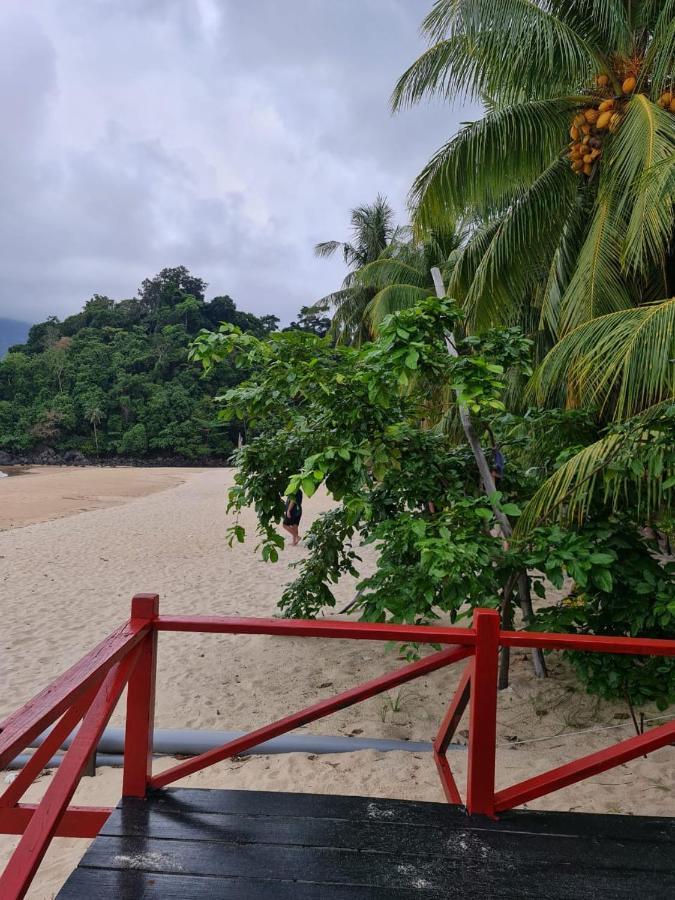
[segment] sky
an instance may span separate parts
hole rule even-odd
[[[33,0],[1,0],[0,19],[0,315],[32,322],[77,312],[94,292],[118,298],[134,296],[142,280],[166,266],[185,265],[208,283],[207,297],[228,293],[241,309],[289,321],[299,310],[339,286],[345,271],[342,261],[315,258],[313,248],[318,241],[349,238],[349,209],[386,194],[401,224],[406,221],[406,195],[415,176],[433,153],[473,111],[435,102],[392,116],[388,101],[398,76],[426,47],[418,28],[432,0]]]

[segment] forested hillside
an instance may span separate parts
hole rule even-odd
[[[204,378],[199,369],[187,360],[188,344],[200,330],[226,321],[261,337],[278,326],[276,316],[259,317],[238,310],[230,297],[221,295],[205,301],[206,283],[183,267],[162,270],[156,277],[144,281],[135,298],[116,301],[106,296],[94,295],[80,312],[61,321],[53,317],[31,327],[26,344],[13,346],[0,362],[0,450],[16,458],[80,453],[93,460],[115,457],[196,459],[228,457],[237,438],[237,425],[227,429],[218,423],[212,397],[242,379],[242,372],[226,366]]]

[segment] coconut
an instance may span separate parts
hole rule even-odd
[[[593,162],[594,158],[593,154],[592,152],[587,154],[583,156],[583,161],[585,164],[589,164]]]
[[[584,111],[584,117],[587,123],[592,124],[596,122],[598,118],[598,112],[595,108],[590,108]]]
[[[578,140],[580,136],[579,129],[575,126],[573,125],[570,130],[570,136],[574,142]]]
[[[576,115],[573,121],[573,123],[576,127],[580,127],[585,123],[585,119],[583,114],[581,112],[580,114]]]
[[[609,76],[603,73],[596,76],[596,83],[599,88],[604,88],[608,86],[609,82]]]
[[[600,103],[598,108],[599,114],[613,109],[615,105],[615,99],[609,99]]]
[[[580,130],[582,134],[586,135],[590,135],[592,130],[590,125],[589,124],[585,124],[583,125],[582,125]]]
[[[580,172],[583,168],[584,164],[579,158],[578,160],[574,160],[571,165],[572,169],[576,172]]]
[[[622,90],[624,94],[632,94],[636,88],[637,82],[636,77],[630,76],[625,79],[622,85]]]
[[[583,137],[582,142],[582,144],[585,145],[589,143],[591,139],[591,138],[589,134],[587,134]]]
[[[592,164],[588,163],[586,163],[583,168],[583,172],[588,176],[592,173],[593,168]]]
[[[595,148],[591,151],[591,156],[593,160],[600,157],[601,153],[601,149]]]
[[[608,127],[612,118],[613,114],[611,109],[600,114],[596,123],[596,128],[599,130],[603,130]]]

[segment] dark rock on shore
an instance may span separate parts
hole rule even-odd
[[[146,467],[216,467],[229,466],[231,462],[227,459],[204,458],[191,459],[174,456],[145,458],[128,458],[115,456],[107,457],[87,457],[77,450],[70,450],[59,452],[50,447],[41,447],[30,453],[12,453],[0,449],[0,466],[12,466],[16,465],[27,466],[35,465],[74,466],[123,466]]]

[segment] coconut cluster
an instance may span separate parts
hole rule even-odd
[[[607,74],[599,74],[596,78],[596,86],[599,95],[575,116],[570,131],[570,142],[568,156],[572,169],[580,175],[589,177],[593,174],[595,167],[603,152],[603,143],[608,133],[614,132],[620,124],[622,116],[622,107],[626,99],[634,93],[638,81],[634,74],[628,74],[621,83],[621,96],[602,96],[610,94],[610,80]],[[675,113],[675,92],[664,92],[657,102],[660,107]]]
[[[576,115],[570,129],[571,142],[569,146],[569,157],[572,169],[580,175],[591,176],[597,162],[602,156],[603,142],[607,134],[615,131],[621,120],[620,102],[623,97],[631,95],[635,89],[637,82],[635,76],[629,76],[622,83],[622,97],[594,98],[594,101]],[[601,74],[596,77],[596,84],[599,91],[606,92],[609,86],[609,75]]]
[[[668,91],[663,93],[657,102],[658,106],[664,109],[668,109],[670,112],[675,114],[675,93]]]

